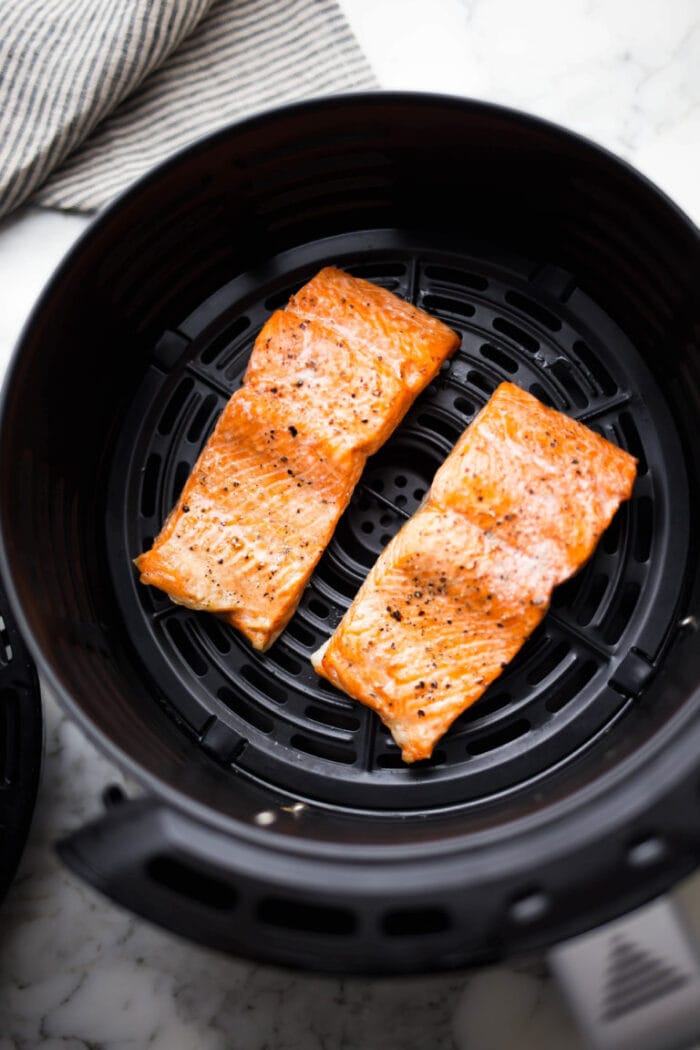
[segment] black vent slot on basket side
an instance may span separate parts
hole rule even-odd
[[[209,665],[191,637],[186,627],[177,617],[171,617],[165,624],[166,631],[176,648],[195,674],[199,677],[206,675]]]
[[[638,475],[643,475],[647,473],[648,468],[644,448],[635,423],[630,413],[625,411],[620,413],[619,420],[627,450],[638,459],[637,469]]]
[[[338,907],[321,905],[276,897],[263,898],[258,904],[256,912],[258,920],[267,925],[288,930],[333,936],[349,936],[355,933],[357,926],[356,916],[350,910]]]
[[[483,357],[497,365],[510,374],[515,374],[518,370],[518,363],[508,354],[502,349],[487,343],[480,346],[480,352]]]
[[[173,477],[171,500],[171,505],[175,504],[179,498],[184,488],[191,471],[191,466],[186,460],[180,460],[177,465]]]
[[[314,738],[301,734],[297,734],[291,740],[292,746],[309,755],[342,764],[351,765],[356,761],[356,753],[351,749],[343,746],[332,741],[319,738]]]
[[[561,321],[548,310],[528,297],[516,291],[511,290],[506,292],[505,297],[506,301],[511,305],[515,306],[519,311],[528,315],[555,333],[560,330],[562,326]]]
[[[249,328],[251,323],[248,317],[242,316],[232,325],[210,342],[202,351],[200,357],[200,361],[206,365],[213,363],[221,354],[230,345]]]
[[[583,593],[578,607],[576,611],[576,621],[578,625],[584,627],[591,623],[603,599],[609,583],[608,576],[601,572],[592,575]]]
[[[495,317],[492,323],[494,329],[507,336],[523,348],[530,353],[536,353],[540,345],[537,339],[517,325],[505,318]]]
[[[553,408],[557,407],[554,400],[547,390],[539,383],[536,382],[529,385],[529,391],[539,400],[546,405]]]
[[[569,363],[563,360],[560,360],[553,363],[550,370],[561,384],[571,400],[574,406],[581,409],[586,407],[589,403],[588,398],[577,380]]]
[[[263,697],[268,698],[277,704],[281,705],[286,704],[288,698],[285,689],[271,680],[271,675],[255,668],[249,664],[246,664],[241,667],[240,672],[241,676],[256,689]]]
[[[531,723],[525,719],[520,719],[506,726],[502,729],[472,741],[467,746],[467,753],[473,756],[479,756],[503,747],[529,732]]]
[[[573,670],[566,674],[548,694],[545,706],[549,712],[555,713],[561,710],[577,696],[587,683],[591,680],[597,669],[597,664],[592,659],[580,664],[575,664]]]
[[[444,296],[431,293],[425,296],[422,303],[422,307],[429,312],[439,314],[448,314],[456,317],[471,318],[475,313],[475,308],[472,304]]]
[[[223,686],[218,692],[218,697],[237,715],[244,721],[265,734],[271,733],[274,727],[274,720],[255,705],[246,700],[240,693]]]
[[[603,638],[606,643],[612,645],[618,642],[633,615],[641,590],[639,584],[634,581],[628,581],[624,586],[603,627]]]
[[[467,288],[483,291],[487,289],[488,285],[488,281],[484,276],[457,269],[434,265],[428,265],[425,269],[426,276],[433,280],[456,285]]]
[[[583,341],[579,340],[573,344],[573,350],[588,370],[604,395],[611,396],[617,392],[617,385],[603,365],[600,360]]]
[[[355,716],[330,708],[321,707],[316,705],[311,705],[306,708],[306,713],[309,718],[318,723],[350,732],[356,731],[360,726],[360,720]]]
[[[188,377],[186,377],[177,385],[161,416],[158,426],[158,432],[163,436],[169,435],[173,429],[178,418],[184,407],[186,402],[194,387],[194,380]]]
[[[183,861],[166,855],[159,855],[149,861],[146,868],[147,875],[154,881],[176,894],[209,908],[219,911],[231,911],[237,906],[237,895],[234,889],[214,876],[196,869]]]
[[[406,937],[423,936],[442,933],[449,929],[451,925],[450,918],[446,910],[440,907],[398,909],[387,912],[384,917],[382,923],[383,932],[389,937]]]
[[[539,683],[553,671],[555,670],[570,651],[570,646],[568,642],[562,640],[555,645],[546,649],[542,657],[534,666],[530,668],[527,674],[527,682],[532,685]]]
[[[228,654],[231,650],[231,641],[225,629],[215,617],[207,615],[203,615],[198,621],[198,625],[203,633],[220,653],[224,655]]]
[[[653,531],[653,515],[654,511],[652,499],[647,496],[641,496],[633,503],[634,531],[634,558],[641,563],[647,562],[650,556]]]
[[[196,443],[201,437],[205,427],[210,421],[213,421],[213,414],[219,400],[215,394],[209,394],[204,398],[195,415],[187,431],[187,440],[192,443]]]

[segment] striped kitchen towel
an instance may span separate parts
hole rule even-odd
[[[83,211],[95,210],[156,163],[198,137],[240,117],[287,100],[376,86],[375,78],[335,0],[0,0],[0,216],[28,199],[43,206]]]

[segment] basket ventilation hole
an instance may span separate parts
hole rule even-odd
[[[597,357],[583,341],[576,341],[573,346],[574,351],[589,371],[598,385],[602,393],[607,396],[615,394],[617,390],[617,385],[612,379]]]
[[[274,727],[273,719],[238,694],[223,686],[217,693],[220,700],[245,722],[265,734],[271,733]]]
[[[192,443],[197,442],[201,435],[205,427],[209,423],[218,401],[216,394],[209,394],[202,402],[193,419],[187,433],[187,440]]]
[[[169,401],[162,415],[158,425],[158,432],[164,436],[170,434],[184,406],[186,401],[194,386],[194,381],[190,378],[185,378],[179,383]]]
[[[443,313],[458,317],[469,318],[475,314],[475,308],[472,304],[443,296],[432,294],[428,294],[424,296],[422,304],[424,309],[432,313]]]
[[[460,435],[461,429],[456,427],[453,423],[431,413],[424,412],[418,416],[417,423],[422,427],[447,439],[451,444],[455,442]],[[375,488],[375,492],[382,490]]]
[[[547,391],[541,384],[535,382],[529,385],[529,392],[544,404],[555,409],[556,406],[554,400]]]
[[[282,898],[264,898],[257,905],[257,917],[260,922],[275,927],[303,932],[340,936],[352,935],[358,926],[355,915],[347,909],[306,903]]]
[[[623,504],[617,512],[608,528],[603,535],[601,542],[601,546],[604,551],[609,554],[615,554],[620,546],[621,537],[626,528],[628,513],[628,508],[627,504]]]
[[[317,617],[324,620],[328,618],[329,610],[326,604],[316,598],[311,598],[308,603],[309,610]]]
[[[558,360],[552,364],[551,371],[565,390],[574,406],[581,409],[588,405],[588,399],[574,376],[570,365],[565,360]]]
[[[302,624],[297,620],[292,620],[286,630],[288,635],[294,638],[300,643],[308,648],[316,646],[317,642],[316,636]]]
[[[577,623],[581,626],[586,626],[590,623],[604,596],[608,583],[608,577],[602,573],[595,573],[592,578],[583,599],[580,607],[577,612],[576,619]]]
[[[310,705],[306,710],[306,715],[311,719],[325,725],[352,732],[357,730],[360,726],[360,721],[357,717],[314,705]]]
[[[229,653],[231,649],[231,643],[224,630],[214,616],[204,616],[198,621],[198,625],[209,640],[219,652],[225,655]]]
[[[341,764],[350,765],[354,763],[357,757],[353,750],[326,740],[316,739],[301,734],[297,734],[292,737],[291,742],[292,747],[307,754]]]
[[[182,491],[191,472],[191,467],[189,463],[183,460],[178,462],[173,479],[172,500],[173,505],[177,501]]]
[[[559,665],[571,649],[567,641],[560,641],[557,645],[546,651],[543,657],[534,667],[530,669],[527,675],[527,682],[532,685],[539,683]]]
[[[579,694],[582,688],[591,680],[597,669],[597,664],[591,660],[579,665],[575,665],[574,670],[568,674],[563,679],[548,696],[545,705],[546,709],[553,714],[562,709]]]
[[[525,719],[520,719],[498,731],[475,740],[467,745],[467,753],[473,756],[481,755],[497,749],[510,743],[527,733],[531,727],[529,721]]]
[[[463,415],[470,418],[474,415],[476,410],[474,405],[466,399],[462,397],[456,397],[453,403],[456,410]]]
[[[492,394],[496,386],[496,382],[479,371],[474,370],[470,370],[467,376],[467,381],[489,396]]]
[[[521,312],[528,315],[554,332],[561,330],[562,325],[560,320],[540,305],[527,297],[515,291],[508,290],[505,294],[506,301]]]
[[[391,937],[403,937],[422,936],[442,933],[449,929],[451,925],[449,916],[445,909],[437,907],[425,907],[427,908],[399,909],[388,912],[383,918],[382,927],[384,934]]]
[[[509,355],[501,349],[490,344],[483,344],[480,348],[480,352],[483,357],[499,366],[510,374],[515,374],[518,370],[518,363]]]
[[[290,674],[295,677],[299,676],[302,671],[302,665],[297,659],[280,648],[274,652],[274,659],[276,663]]]
[[[361,525],[361,530],[366,534],[371,534],[374,530],[374,523],[369,520],[365,520]]]
[[[496,692],[492,695],[486,694],[478,703],[473,705],[460,717],[459,722],[465,724],[477,721],[498,711],[508,706],[512,700],[511,694],[504,691]]]
[[[617,605],[605,626],[603,633],[604,641],[611,645],[618,641],[630,620],[640,594],[640,587],[638,583],[630,580],[624,587]]]
[[[243,316],[205,347],[200,356],[201,362],[206,365],[210,364],[216,360],[222,352],[227,347],[250,326],[250,321],[247,317]]]
[[[492,325],[495,330],[507,336],[527,351],[533,354],[537,352],[539,348],[539,344],[538,340],[517,325],[503,318],[497,317],[493,319]]]
[[[426,267],[425,272],[428,277],[435,280],[477,290],[485,290],[488,286],[488,280],[482,276],[459,270],[438,266],[430,265]]]
[[[191,638],[185,626],[176,618],[167,620],[166,629],[173,643],[189,666],[198,677],[202,677],[207,673],[208,664]]]
[[[150,860],[146,867],[146,873],[153,880],[178,895],[194,901],[206,907],[220,911],[232,911],[237,905],[237,893],[221,880],[197,870],[184,862],[164,855],[158,855]]]
[[[240,668],[240,673],[243,678],[263,694],[264,697],[271,700],[276,703],[281,705],[287,703],[287,695],[284,689],[280,686],[276,685],[272,682],[256,668],[248,664]]]
[[[636,522],[635,526],[634,553],[635,559],[641,563],[648,561],[651,549],[653,516],[653,502],[648,496],[642,496],[634,503],[634,511]]]
[[[631,415],[627,412],[621,412],[619,419],[627,450],[638,459],[637,471],[639,475],[643,475],[647,473],[648,467],[644,450],[636,425]]]

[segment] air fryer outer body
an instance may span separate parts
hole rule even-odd
[[[75,870],[126,907],[202,943],[265,960],[342,972],[398,972],[457,967],[542,948],[649,901],[695,868],[700,858],[700,705],[697,418],[700,411],[698,231],[661,193],[619,160],[561,129],[498,107],[432,96],[369,94],[305,103],[253,118],[194,145],[141,181],[95,221],[50,282],[22,335],[6,381],[0,421],[0,525],[3,572],[21,628],[48,684],[91,738],[145,788],[144,799],[123,802],[61,845],[62,856]],[[262,663],[215,624],[165,606],[139,588],[129,561],[149,538],[236,382],[259,325],[274,306],[324,261],[336,261],[417,299],[464,333],[463,357],[423,399],[376,465],[386,486],[421,470],[424,482],[499,376],[538,385],[554,403],[600,427],[644,457],[638,500],[590,573],[563,594],[545,644],[541,637],[510,672],[513,690],[458,725],[433,767],[406,771],[364,711],[358,713],[341,698],[316,694],[303,657],[316,632],[328,631],[375,551],[362,537],[398,527],[396,491],[379,508],[371,487],[348,512],[288,643]],[[608,611],[586,622],[596,594]]]

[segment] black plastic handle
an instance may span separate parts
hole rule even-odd
[[[56,848],[63,862],[78,876],[115,902],[143,917],[176,933],[209,946],[229,951],[242,950],[245,939],[241,924],[246,922],[241,903],[243,878],[234,879],[227,859],[231,849],[231,841],[214,829],[203,827],[152,799],[120,800],[115,804],[112,794],[112,803],[104,815],[58,842]]]
[[[282,866],[270,871],[269,853],[253,841],[245,841],[198,822],[152,798],[125,800],[116,791],[105,814],[56,843],[58,854],[70,870],[114,902],[156,924],[203,945],[261,961],[315,970],[358,972],[372,969],[372,940],[357,936],[355,917],[334,890],[334,880],[315,863],[315,880],[302,857],[277,851]],[[319,873],[327,892],[318,890]],[[328,951],[330,944],[336,943],[338,951]]]

